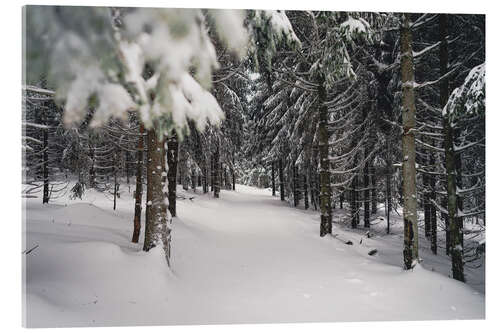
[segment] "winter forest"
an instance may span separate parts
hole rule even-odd
[[[43,327],[308,322],[394,320],[481,319],[485,318],[485,15],[313,11],[24,6],[23,11],[22,190],[23,210],[23,318],[25,327]]]

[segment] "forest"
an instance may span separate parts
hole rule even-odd
[[[61,322],[45,320],[44,303],[65,304],[60,296],[40,296],[50,285],[36,282],[48,273],[42,266],[57,267],[53,254],[63,251],[63,242],[108,242],[117,244],[128,260],[127,272],[143,268],[138,254],[160,253],[154,265],[166,264],[160,274],[187,272],[190,255],[208,253],[198,264],[239,253],[237,237],[224,254],[213,244],[224,244],[225,235],[246,230],[246,239],[255,233],[255,246],[240,253],[241,262],[255,263],[249,256],[268,238],[271,252],[281,253],[279,242],[293,229],[295,245],[320,262],[310,270],[311,281],[322,275],[322,265],[347,267],[358,258],[378,261],[407,273],[397,285],[411,279],[447,279],[458,300],[470,302],[461,309],[464,318],[484,318],[485,210],[485,15],[473,14],[441,14],[262,10],[174,9],[39,6],[25,6],[24,11],[24,67],[22,123],[24,235],[23,247],[27,300],[28,326],[105,325],[119,323],[114,314],[104,311],[103,317],[95,322],[75,316]],[[190,304],[185,304],[186,312],[171,320],[127,318],[124,324],[202,323],[232,322],[223,316],[187,317]],[[234,317],[234,322],[293,322],[293,313]],[[120,241],[109,241],[100,230],[110,218],[119,227]],[[305,317],[305,321],[381,319],[372,313],[372,317],[329,316]],[[385,315],[386,319],[447,319],[449,315],[435,309],[434,316]],[[214,234],[214,243],[207,244],[202,232],[187,241],[187,234],[197,228]],[[62,227],[83,227],[68,238]],[[249,312],[261,303],[241,304]],[[165,293],[177,293],[170,289],[180,281],[172,280]],[[91,259],[102,255],[91,245]],[[301,264],[290,259],[289,265],[300,271]],[[115,251],[99,243],[90,243],[105,251]],[[412,312],[425,311],[423,301]],[[304,293],[301,302],[309,301],[311,292]],[[285,303],[286,297],[276,297],[276,304]],[[73,209],[61,216],[64,207]],[[329,306],[326,299],[317,306]]]

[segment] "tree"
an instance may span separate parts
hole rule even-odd
[[[330,174],[330,165],[328,149],[329,145],[329,137],[327,127],[327,106],[325,105],[326,99],[326,93],[324,85],[324,79],[320,79],[319,93],[318,91],[319,98],[318,102],[319,106],[319,124],[318,124],[320,164],[320,209],[321,213],[320,236],[324,236],[329,233],[331,234],[332,230],[331,201]]]
[[[137,153],[136,176],[135,204],[134,217],[134,227],[132,239],[132,242],[138,243],[140,234],[141,224],[142,198],[143,187],[142,183],[143,175],[143,164],[144,156],[143,158],[144,146],[144,125],[141,124],[139,128],[139,135],[137,145]]]
[[[167,141],[167,155],[168,169],[167,173],[168,183],[168,193],[169,209],[170,213],[173,217],[177,216],[176,203],[176,185],[178,157],[178,145],[177,137],[174,133]]]
[[[416,111],[415,104],[414,87],[415,83],[413,62],[412,37],[409,14],[404,14],[401,29],[401,69],[403,100],[402,122],[403,130],[402,142],[403,156],[403,194],[404,204],[403,208],[404,224],[404,249],[403,254],[405,269],[411,269],[415,264],[418,259],[418,230],[417,207],[416,189],[415,142],[415,119]]]

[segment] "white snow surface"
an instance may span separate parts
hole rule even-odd
[[[222,190],[220,200],[208,195],[177,190],[180,196],[194,196],[194,200],[178,200],[178,217],[173,219],[172,270],[168,269],[161,249],[157,248],[147,253],[141,251],[143,238],[144,221],[139,244],[131,243],[133,212],[133,199],[125,184],[115,212],[111,201],[104,194],[87,190],[83,201],[64,199],[42,206],[40,198],[25,200],[26,233],[25,250],[37,246],[30,254],[23,254],[25,273],[24,313],[27,327],[38,327],[248,323],[338,321],[464,319],[482,319],[485,315],[485,295],[468,286],[431,270],[425,261],[411,271],[403,271],[400,262],[402,239],[390,234],[393,243],[375,235],[368,239],[361,229],[356,233],[334,226],[334,233],[340,237],[319,237],[319,216],[317,212],[291,208],[265,190],[238,185],[235,192]],[[340,238],[353,240],[353,246],[345,245]],[[374,257],[367,254],[374,247],[379,251]]]

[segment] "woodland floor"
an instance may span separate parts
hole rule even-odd
[[[429,253],[427,242],[421,241],[421,256],[425,260],[412,271],[402,271],[401,266],[402,241],[396,217],[392,235],[385,235],[383,219],[373,219],[373,237],[367,238],[364,230],[352,231],[335,224],[333,233],[354,243],[350,246],[331,236],[319,237],[319,212],[291,208],[265,190],[238,185],[235,192],[222,190],[220,198],[179,190],[180,194],[195,198],[178,201],[178,217],[173,220],[173,255],[171,272],[166,266],[161,248],[154,249],[149,253],[141,252],[142,236],[139,244],[131,243],[133,208],[133,199],[126,186],[122,186],[123,193],[114,212],[110,196],[88,190],[82,200],[61,200],[43,206],[40,199],[27,199],[25,206],[26,230],[25,249],[39,246],[25,255],[26,283],[24,296],[25,324],[30,327],[253,323],[335,321],[463,319],[483,319],[485,314],[484,269],[468,270],[469,286],[446,277],[449,267],[449,259],[441,253],[437,257]],[[335,221],[342,220],[343,211],[335,210]],[[371,256],[367,253],[376,247],[378,254]]]

